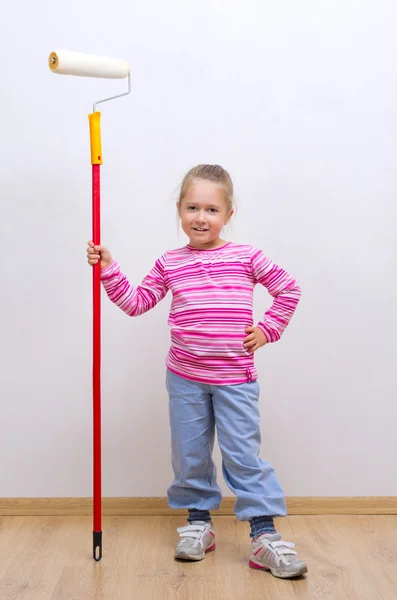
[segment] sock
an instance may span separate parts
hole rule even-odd
[[[210,522],[211,520],[211,516],[209,511],[207,510],[201,510],[193,508],[194,509],[188,509],[189,515],[187,520],[190,523],[194,521],[203,521]]]
[[[252,517],[249,521],[251,528],[250,538],[254,538],[262,534],[273,534],[277,533],[275,528],[274,523],[273,517],[269,516],[260,516],[256,517]]]

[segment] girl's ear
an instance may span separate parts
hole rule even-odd
[[[228,224],[228,223],[232,217],[235,211],[233,210],[235,209],[231,209],[226,219],[225,224],[225,225]]]

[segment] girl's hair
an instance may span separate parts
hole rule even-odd
[[[219,165],[200,164],[190,169],[183,179],[179,195],[179,205],[180,205],[190,186],[196,180],[201,180],[210,181],[223,187],[224,197],[228,211],[232,210],[234,202],[233,191],[233,184],[229,173]]]

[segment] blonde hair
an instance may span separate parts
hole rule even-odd
[[[219,185],[223,186],[224,197],[228,213],[232,210],[234,205],[233,184],[229,173],[219,165],[201,164],[190,169],[183,179],[179,195],[178,205],[180,206],[182,201],[188,190],[195,180],[203,180],[212,182]]]

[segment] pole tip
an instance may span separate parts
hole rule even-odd
[[[100,561],[102,557],[102,531],[96,532],[94,530],[93,535],[93,557],[95,561]]]

